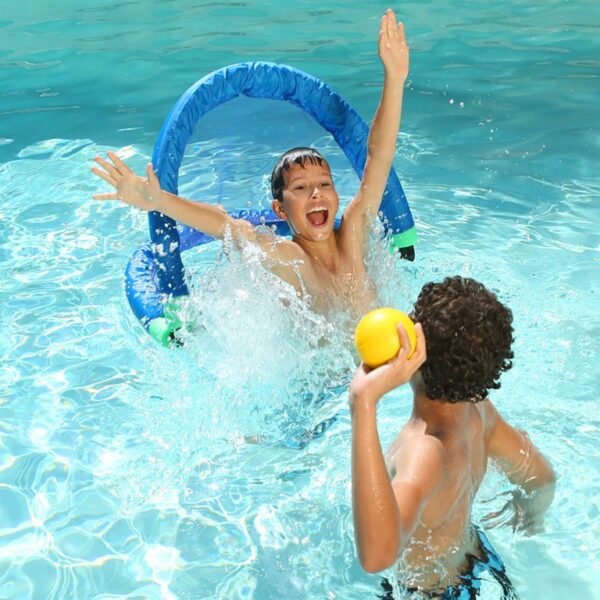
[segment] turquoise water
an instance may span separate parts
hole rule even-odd
[[[38,1],[4,6],[0,24],[0,308],[2,317],[0,397],[0,598],[224,598],[374,598],[379,578],[361,573],[354,553],[349,486],[350,429],[344,389],[354,364],[345,333],[292,300],[288,312],[279,308],[286,289],[259,269],[251,252],[223,254],[219,247],[191,250],[186,260],[194,287],[189,310],[201,326],[182,349],[169,352],[155,346],[131,315],[123,293],[122,274],[133,249],[147,238],[146,216],[114,205],[90,202],[98,186],[89,173],[92,156],[116,147],[142,170],[164,117],[181,92],[207,72],[233,62],[258,58],[292,64],[328,82],[368,120],[377,104],[381,74],[373,40],[384,3],[296,2],[284,6],[271,2],[108,2],[61,2],[59,7]],[[493,398],[510,422],[527,429],[559,473],[558,491],[543,534],[529,538],[501,526],[488,532],[523,599],[600,598],[595,585],[600,566],[599,278],[600,164],[600,6],[597,2],[405,3],[398,10],[408,27],[412,63],[396,163],[421,234],[415,264],[396,263],[375,246],[371,263],[382,301],[407,309],[424,282],[457,273],[478,278],[497,291],[515,312],[516,363]],[[203,144],[186,165],[186,188],[236,208],[268,201],[265,179],[276,155],[296,141],[284,121],[269,143],[262,125],[271,113],[250,122],[232,113],[208,126]],[[318,128],[302,132],[330,156],[342,198],[347,202],[357,182],[338,151]],[[390,442],[409,412],[409,394],[405,389],[384,400],[379,418],[384,445]],[[508,485],[492,469],[475,506],[475,519],[500,505]],[[305,432],[336,416],[323,435],[307,441]],[[499,598],[498,591],[488,586],[484,598]]]

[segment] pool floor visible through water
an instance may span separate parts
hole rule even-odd
[[[12,91],[0,97],[0,312],[4,329],[0,349],[0,598],[142,598],[173,599],[370,598],[379,593],[379,577],[361,572],[354,545],[350,490],[350,427],[346,389],[355,365],[351,341],[343,326],[312,313],[256,264],[251,254],[223,252],[219,243],[192,250],[183,255],[192,289],[188,310],[200,326],[181,349],[163,350],[148,337],[128,308],[123,289],[123,272],[130,255],[148,237],[147,215],[110,203],[93,203],[90,196],[104,188],[89,172],[93,157],[115,148],[142,174],[162,122],[181,92],[210,70],[248,59],[288,63],[325,80],[369,120],[378,102],[383,73],[375,50],[379,16],[387,6],[302,1],[285,7],[262,1],[251,4],[179,1],[159,6],[144,2],[121,5],[105,0],[85,8],[69,3],[51,10],[39,1],[5,8],[0,25],[6,50],[0,57],[0,70]],[[487,531],[521,598],[600,598],[594,582],[600,567],[600,524],[598,255],[600,122],[597,106],[598,6],[584,1],[454,6],[435,0],[395,7],[405,22],[411,49],[411,66],[395,163],[420,232],[414,264],[392,258],[377,243],[369,266],[382,303],[408,311],[423,283],[457,273],[480,280],[510,306],[515,317],[515,362],[492,399],[509,422],[527,431],[558,473],[557,493],[542,534],[527,537],[504,526]],[[196,199],[221,200],[229,210],[270,204],[268,177],[278,155],[296,143],[314,144],[329,158],[343,206],[355,193],[359,180],[327,133],[268,103],[250,115],[234,106],[206,121],[183,165],[182,191]],[[402,388],[383,400],[378,415],[383,447],[390,443],[410,413],[410,392]],[[474,506],[473,521],[502,505],[510,484],[491,467]],[[486,587],[483,598],[500,598],[498,589]]]

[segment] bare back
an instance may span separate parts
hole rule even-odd
[[[407,473],[406,456],[416,452],[427,436],[433,436],[439,441],[444,467],[440,484],[429,498],[421,514],[404,557],[408,571],[413,579],[410,583],[418,587],[429,589],[448,586],[464,566],[466,553],[479,554],[478,543],[471,526],[470,517],[473,501],[486,471],[489,452],[489,441],[493,428],[495,412],[490,402],[451,404],[433,400],[433,410],[417,416],[413,415],[387,452],[386,459],[393,485],[400,472],[405,478]]]

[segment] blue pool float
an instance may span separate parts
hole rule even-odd
[[[248,62],[231,65],[210,73],[190,87],[175,104],[162,127],[153,152],[152,163],[163,190],[178,194],[178,177],[186,146],[199,120],[212,109],[239,96],[288,101],[309,114],[332,135],[360,177],[365,165],[369,127],[352,107],[332,89],[317,78],[289,66],[265,62]],[[177,315],[177,299],[188,295],[181,252],[198,245],[213,241],[211,237],[186,226],[179,225],[171,218],[159,212],[149,212],[150,242],[137,249],[128,263],[125,276],[127,298],[134,313],[151,335],[166,347],[171,344],[181,323]],[[390,233],[394,246],[407,258],[412,259],[417,235],[413,219],[399,179],[392,168],[380,209],[386,231]],[[245,219],[254,224],[264,224],[275,229],[279,235],[290,235],[289,226],[269,209],[261,210],[243,210],[231,213],[233,217]]]

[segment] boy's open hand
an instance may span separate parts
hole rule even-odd
[[[403,81],[407,78],[409,70],[409,49],[406,42],[403,23],[398,24],[396,18],[394,11],[388,9],[381,19],[381,25],[379,35],[379,55],[385,70],[386,76],[396,78]]]
[[[93,159],[102,168],[92,167],[92,172],[115,188],[116,192],[92,195],[95,200],[120,200],[125,203],[147,211],[157,209],[157,205],[162,193],[159,182],[150,163],[146,169],[147,178],[139,177],[113,152],[108,152],[109,162],[99,157]]]
[[[351,410],[355,408],[357,403],[365,403],[374,407],[381,397],[390,391],[408,382],[426,360],[426,343],[421,324],[417,322],[415,326],[416,338],[416,349],[413,355],[408,359],[411,347],[406,330],[399,324],[397,328],[401,341],[401,348],[395,357],[382,366],[372,369],[361,363],[351,383],[349,391]]]

